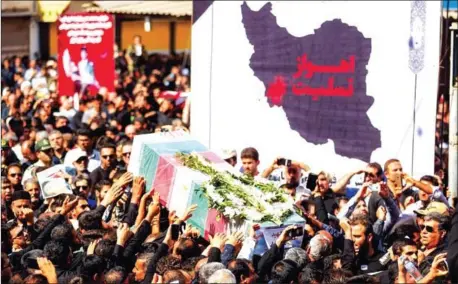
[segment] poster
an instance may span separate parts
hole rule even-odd
[[[270,249],[271,245],[276,241],[283,231],[285,229],[291,225],[284,225],[286,226],[281,226],[267,227],[261,228],[260,230],[262,233],[265,241],[266,249]],[[287,249],[294,247],[301,247],[303,236],[299,236],[299,237],[294,238],[286,242],[285,247]],[[298,227],[303,227],[305,223],[300,223],[302,224],[294,224]]]
[[[110,14],[96,13],[80,13],[76,14],[65,14],[60,17],[57,23],[58,31],[58,67],[59,77],[58,82],[60,95],[71,96],[77,92],[82,93],[87,91],[91,94],[96,94],[101,87],[105,87],[110,91],[114,90],[115,67],[113,51],[114,35],[114,25],[113,18]]]
[[[61,194],[73,194],[72,189],[63,176],[63,173],[74,176],[76,173],[74,168],[67,167],[63,165],[56,165],[38,173],[37,174],[37,178],[40,186],[43,199],[51,198]]]
[[[348,172],[358,170],[370,162],[377,162],[383,165],[387,159],[396,158],[401,161],[404,171],[416,177],[434,173],[435,112],[438,81],[440,42],[441,2],[421,1],[395,2],[321,1],[240,1],[236,2],[206,1],[194,1],[192,34],[193,82],[193,97],[191,111],[192,135],[211,149],[236,149],[238,153],[245,147],[255,147],[260,153],[260,172],[266,168],[279,156],[304,162],[316,172],[325,170],[338,179]]]

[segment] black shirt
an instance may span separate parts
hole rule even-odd
[[[109,169],[106,170],[102,169],[100,166],[98,167],[90,173],[90,176],[91,186],[93,186],[99,182],[103,180],[107,180],[109,177],[109,175],[111,170]]]

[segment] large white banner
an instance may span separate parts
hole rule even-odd
[[[282,156],[302,161],[316,170],[324,169],[338,177],[371,161],[376,161],[383,165],[386,159],[399,158],[405,171],[416,176],[433,173],[434,159],[435,116],[439,58],[441,3],[437,1],[354,2],[350,1],[284,1],[269,2],[261,1],[248,2],[194,1],[194,21],[192,29],[193,89],[191,119],[193,136],[212,149],[234,148],[239,151],[251,145],[260,151],[261,168],[267,167],[275,157]]]

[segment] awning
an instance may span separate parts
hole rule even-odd
[[[34,1],[1,1],[1,7],[2,17],[13,15],[11,16],[29,16],[33,15],[36,10],[34,5]]]
[[[447,12],[445,9],[443,12],[443,17],[446,18],[450,18],[455,20],[458,19],[458,11],[456,10],[449,10],[447,14]]]
[[[40,18],[42,22],[55,22],[61,14],[67,7],[70,3],[70,1],[43,1],[41,0],[38,2]]]
[[[95,7],[86,8],[86,11],[91,12],[103,12],[115,14],[127,14],[150,15],[162,15],[179,17],[184,16],[192,16],[192,1],[94,1]]]

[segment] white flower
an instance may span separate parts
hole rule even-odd
[[[256,210],[255,210],[251,208],[248,208],[244,210],[244,211],[246,215],[249,220],[259,220],[263,218],[264,216],[265,215],[261,213]]]
[[[234,211],[236,216],[237,216],[243,213],[243,210],[238,208],[233,208]]]
[[[275,194],[271,192],[268,192],[267,194],[266,192],[264,196],[265,200],[269,200],[273,198],[274,196],[275,198]]]
[[[266,202],[263,204],[263,206],[266,212],[271,212],[275,210],[275,208],[270,204]]]
[[[215,192],[211,195],[210,196],[213,200],[215,202],[219,204],[222,204],[220,203],[224,202],[224,198],[219,194],[216,192]]]
[[[229,193],[227,196],[228,199],[231,200],[232,203],[237,206],[240,207],[244,206],[245,204],[244,200],[241,199],[236,196],[233,193]]]
[[[211,184],[210,184],[206,186],[207,194],[210,195],[214,194],[215,190],[215,187]]]
[[[232,218],[234,217],[236,213],[234,209],[230,207],[226,207],[224,210],[223,214],[226,216],[230,217],[228,218]]]
[[[275,203],[272,205],[275,211],[281,211],[283,212],[288,210],[291,209],[291,204],[287,203]]]

